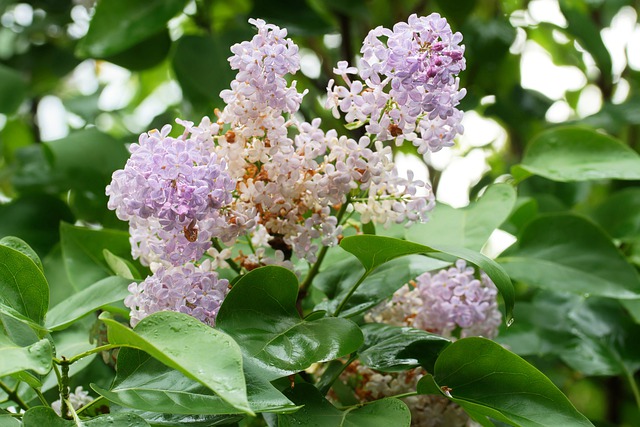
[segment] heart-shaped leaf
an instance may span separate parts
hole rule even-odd
[[[132,330],[111,318],[106,312],[99,317],[107,324],[109,343],[136,348],[144,351],[168,366],[205,385],[232,406],[242,412],[254,414],[248,403],[241,351],[236,342],[224,333],[208,326],[187,314],[168,311],[155,313],[145,318]]]
[[[45,326],[51,331],[63,329],[87,314],[95,311],[101,307],[124,299],[129,293],[127,288],[132,281],[118,276],[112,276],[101,280],[71,296],[51,309],[47,315]]]
[[[356,324],[346,319],[326,317],[314,320],[301,319],[296,309],[296,303],[298,292],[298,280],[292,272],[282,267],[268,266],[251,271],[235,284],[223,302],[216,319],[216,325],[235,339],[240,345],[247,356],[255,360],[266,372],[270,372],[273,379],[298,372],[317,362],[331,360],[348,354],[358,349],[362,343],[362,333]]]
[[[431,214],[428,223],[413,225],[406,233],[406,239],[427,245],[445,245],[463,247],[477,251],[480,251],[494,230],[498,228],[508,217],[514,206],[516,199],[516,193],[513,187],[507,184],[495,184],[488,187],[482,197],[465,208],[456,209],[444,204],[438,204]]]
[[[304,405],[300,410],[292,414],[278,414],[278,427],[287,427],[305,426],[312,427],[340,427],[344,426],[355,427],[409,427],[411,423],[411,415],[409,409],[402,401],[392,398],[379,399],[370,403],[348,408],[342,411],[338,409],[325,399],[313,385],[306,383],[299,383],[285,393],[293,402],[299,405]]]
[[[553,214],[541,216],[528,224],[519,237],[518,243],[507,251],[498,260],[512,278],[534,286],[555,290],[625,299],[640,298],[640,280],[636,271],[625,259],[602,230],[587,219],[572,214]]]
[[[632,149],[611,137],[587,128],[573,127],[559,127],[544,132],[535,138],[529,143],[521,164],[514,167],[513,176],[520,180],[524,179],[531,175],[538,175],[556,181],[566,182],[605,179],[616,179],[635,180],[640,179],[640,156]]]
[[[511,322],[515,296],[513,286],[509,277],[502,267],[487,257],[470,249],[438,245],[430,247],[407,241],[381,236],[359,235],[344,238],[340,244],[342,248],[357,257],[365,268],[367,274],[386,262],[399,257],[412,254],[426,254],[443,253],[467,260],[485,272],[492,280],[503,297],[505,305],[505,316],[507,323]]]
[[[443,350],[435,364],[434,376],[427,375],[418,383],[418,392],[430,394],[439,389],[453,401],[461,406],[478,421],[487,425],[488,417],[516,426],[529,427],[540,427],[593,426],[588,420],[576,410],[563,393],[543,374],[527,362],[492,341],[482,338],[473,337],[458,340]]]

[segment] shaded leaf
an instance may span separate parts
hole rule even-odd
[[[634,187],[622,190],[611,195],[606,200],[596,207],[592,213],[594,220],[608,232],[612,237],[625,240],[631,240],[640,235],[640,188]]]
[[[0,311],[19,320],[25,321],[35,327],[43,324],[45,314],[48,307],[49,291],[47,282],[42,272],[31,259],[22,253],[6,246],[0,245]]]
[[[98,2],[94,15],[90,23],[88,32],[78,45],[77,51],[80,56],[101,58],[119,53],[162,31],[167,26],[167,22],[181,11],[186,6],[187,0],[169,0],[161,2],[150,2],[143,0],[110,0]]]
[[[58,198],[47,195],[39,194],[35,195],[24,196],[14,200],[9,203],[0,205],[0,236],[14,236],[23,240],[36,251],[39,256],[44,257],[60,239],[59,228],[61,221],[73,222],[74,218],[68,206]]]
[[[441,390],[446,390],[452,400],[473,415],[493,418],[513,425],[525,427],[580,426],[588,426],[592,425],[583,415],[579,413],[557,387],[543,374],[524,360],[495,343],[486,339],[473,337],[461,339],[448,346],[441,354],[436,362],[433,378],[428,374],[418,384],[418,392],[433,392],[433,385],[428,383],[434,381]]]
[[[393,259],[410,254],[426,254],[443,253],[467,260],[485,272],[493,281],[504,299],[506,321],[509,322],[512,317],[515,296],[511,280],[502,267],[480,253],[464,248],[439,245],[426,246],[403,240],[380,236],[361,235],[344,238],[339,245],[358,258],[368,272]]]
[[[22,347],[17,345],[12,342],[2,329],[0,329],[0,359],[3,363],[0,363],[0,377],[16,373],[25,370],[31,370],[42,375],[48,373],[51,368],[53,355],[51,343],[48,339],[43,339],[33,344],[26,347]]]
[[[45,325],[50,331],[64,329],[80,318],[106,305],[122,300],[129,295],[128,286],[132,281],[115,275],[101,280],[71,296],[58,304],[48,312]]]
[[[16,112],[16,111],[27,95],[27,83],[19,73],[11,68],[0,64],[0,114],[11,115]]]
[[[304,405],[298,412],[291,414],[278,414],[278,427],[304,426],[323,427],[340,427],[344,426],[357,427],[409,427],[411,423],[411,415],[409,409],[402,401],[392,398],[382,399],[340,411],[324,398],[313,385],[306,383],[297,383],[293,389],[287,390],[286,394],[295,404]]]
[[[109,400],[120,405],[146,411],[190,415],[234,414],[240,412],[200,383],[188,378],[178,371],[171,369],[145,353],[134,349],[124,348],[119,352],[117,376],[110,390],[103,389],[94,384],[92,388],[98,393]],[[249,405],[255,412],[295,410],[297,407],[269,384],[270,389],[263,387],[256,376],[246,374]]]
[[[633,299],[640,297],[640,280],[636,271],[626,261],[606,235],[596,225],[581,217],[569,214],[548,214],[540,217],[528,224],[519,237],[518,243],[506,251],[498,260],[511,277],[530,285],[549,289],[619,298]]]
[[[61,242],[65,265],[71,282],[78,291],[104,278],[111,276],[112,272],[104,256],[104,248],[111,253],[124,259],[131,260],[131,250],[128,232],[107,229],[95,230],[87,228],[74,226],[63,222],[60,226]]]
[[[447,339],[421,330],[408,327],[400,327],[382,324],[368,323],[361,328],[365,336],[365,344],[359,354],[361,363],[373,369],[386,372],[403,371],[421,366],[429,372],[433,372],[434,365],[439,354],[451,342]]]
[[[331,360],[348,354],[358,349],[362,343],[362,333],[354,323],[346,319],[327,317],[309,321],[301,318],[296,309],[296,301],[298,293],[298,279],[292,272],[282,267],[270,266],[253,270],[241,278],[233,287],[223,302],[216,319],[216,326],[230,335],[239,343],[244,353],[271,375],[270,379],[292,374],[307,368],[313,363]]]

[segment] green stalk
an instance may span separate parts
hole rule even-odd
[[[65,365],[70,365],[76,362],[85,357],[91,356],[91,355],[105,351],[111,350],[112,349],[122,347],[118,344],[107,344],[105,345],[99,346],[89,350],[67,359],[64,356],[60,359],[54,358],[53,361],[57,364],[64,368]]]
[[[339,314],[344,308],[346,304],[353,294],[362,283],[368,276],[370,271],[366,271],[357,282],[353,285],[349,291],[342,300],[332,316],[337,317]]]
[[[230,258],[226,260],[225,260],[229,265],[236,273],[241,274],[241,267],[231,259]],[[223,250],[222,245],[221,247],[220,243],[216,237],[213,241],[212,246],[217,250],[220,252]]]
[[[318,258],[309,271],[309,272],[300,287],[300,295],[306,295],[307,291],[318,272],[327,252],[330,247],[323,246],[318,256]],[[342,225],[342,219],[346,211],[348,206],[351,201],[350,195],[347,195],[347,199],[342,205],[336,216],[338,225]]]
[[[25,410],[25,411],[29,409],[29,406],[18,396],[17,389],[17,385],[15,390],[11,390],[3,381],[0,381],[0,389],[1,389],[8,395],[8,399],[12,401],[18,405],[21,409]]]

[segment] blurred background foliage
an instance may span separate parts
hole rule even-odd
[[[0,1],[0,237],[11,234],[25,239],[43,259],[50,284],[61,287],[67,278],[60,266],[59,222],[122,229],[127,226],[107,210],[104,189],[113,171],[123,166],[127,158],[126,144],[136,141],[138,133],[173,122],[178,117],[196,122],[223,106],[218,93],[228,87],[234,75],[226,62],[231,44],[253,37],[248,17],[258,17],[286,28],[301,50],[302,70],[295,76],[300,90],[309,89],[300,113],[308,120],[321,116],[324,126],[352,134],[323,108],[323,97],[334,66],[340,59],[356,63],[361,42],[370,29],[406,20],[410,14],[442,13],[465,38],[467,66],[460,79],[469,92],[463,102],[466,131],[455,148],[434,154],[424,165],[410,150],[397,156],[432,178],[440,200],[460,208],[490,183],[506,179],[511,167],[521,161],[528,142],[542,130],[569,123],[604,131],[638,151],[640,147],[640,31],[637,0],[236,0],[160,0],[72,0]],[[577,407],[598,425],[640,425],[629,383],[621,378],[638,370],[640,354],[619,342],[631,342],[638,323],[628,320],[618,302],[595,307],[610,320],[608,332],[599,334],[597,325],[580,332],[605,354],[616,345],[602,341],[606,335],[627,350],[603,357],[625,359],[626,369],[594,367],[593,358],[559,345],[576,326],[561,318],[561,326],[548,321],[571,305],[571,301],[520,286],[522,325],[551,309],[546,322],[537,322],[535,340],[528,330],[511,338],[512,350],[527,357],[567,393]],[[640,265],[640,192],[636,181],[599,181],[564,183],[533,177],[520,184],[518,204],[503,229],[514,235],[540,213],[573,211],[590,217],[602,226],[631,264]],[[586,311],[578,325],[589,325]]]

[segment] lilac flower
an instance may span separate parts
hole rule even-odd
[[[125,304],[131,311],[131,325],[135,326],[139,321],[151,314],[160,311],[174,311],[188,314],[211,326],[215,326],[215,318],[222,302],[228,292],[228,280],[219,278],[217,273],[209,270],[210,265],[206,262],[198,267],[191,263],[176,267],[170,267],[160,266],[153,274],[140,283],[130,283],[129,288],[130,295],[125,298]]]
[[[465,260],[458,260],[454,267],[440,271],[434,275],[426,272],[416,278],[417,287],[423,300],[423,309],[419,311],[414,322],[414,327],[430,330],[443,335],[450,335],[457,328],[461,328],[460,337],[481,335],[490,338],[495,337],[500,323],[500,314],[497,308],[497,288],[485,273],[481,273],[481,279],[474,278],[474,268],[466,266]]]
[[[368,320],[400,326],[411,326],[451,338],[458,329],[460,338],[472,336],[482,336],[494,339],[500,324],[501,316],[497,306],[497,289],[491,280],[483,271],[478,280],[474,276],[475,269],[467,266],[465,260],[458,260],[454,267],[441,270],[434,274],[424,273],[416,278],[414,288],[405,285],[396,292],[390,301],[374,309],[368,316]]]
[[[363,43],[359,74],[365,83],[350,80],[347,74],[353,73],[353,68],[342,62],[334,71],[343,78],[348,88],[337,86],[331,80],[328,89],[327,107],[332,107],[335,116],[340,111],[346,114],[345,119],[350,122],[369,120],[365,129],[380,140],[396,139],[397,144],[407,139],[419,149],[420,153],[439,150],[443,147],[452,145],[453,138],[464,130],[460,124],[462,114],[456,107],[467,92],[460,89],[457,75],[465,69],[464,46],[459,45],[462,40],[461,33],[453,33],[445,19],[436,13],[424,17],[411,15],[406,23],[397,23],[392,30],[381,27],[371,30]],[[387,38],[385,43],[380,38]]]

